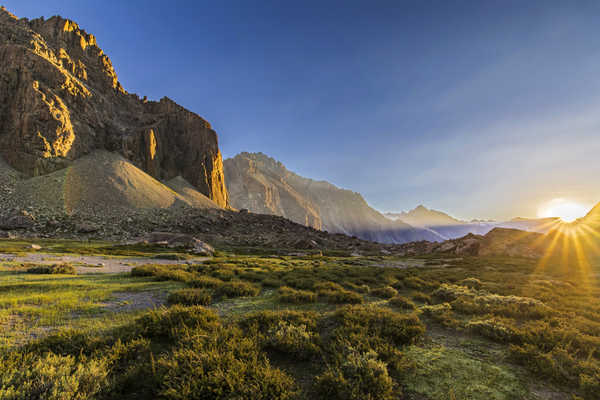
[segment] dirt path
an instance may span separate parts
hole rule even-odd
[[[207,257],[202,257],[186,260],[168,260],[137,257],[118,257],[98,256],[76,255],[60,255],[44,253],[32,253],[22,256],[17,256],[10,254],[0,253],[0,262],[8,262],[27,263],[44,264],[71,263],[76,269],[78,274],[109,273],[115,273],[128,272],[136,266],[150,263],[166,265],[172,265],[189,263],[194,264],[202,262],[211,258]]]

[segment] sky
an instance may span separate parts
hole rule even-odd
[[[19,17],[49,17],[57,14],[73,20],[97,38],[99,46],[108,54],[125,89],[156,101],[165,95],[208,120],[217,132],[223,157],[230,157],[242,151],[262,152],[283,162],[291,171],[361,193],[372,206],[382,211],[404,211],[421,204],[461,218],[490,218],[535,217],[543,205],[560,198],[590,207],[600,201],[600,23],[600,2],[596,1],[383,1],[227,1],[168,1],[0,0],[0,4]]]

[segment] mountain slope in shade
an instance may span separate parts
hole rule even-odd
[[[241,153],[235,157],[224,161],[224,169],[231,205],[239,209],[247,209],[253,212],[283,216],[295,222],[334,233],[341,233],[383,243],[401,243],[420,240],[439,241],[444,239],[429,229],[415,228],[401,221],[392,221],[368,205],[361,194],[339,188],[325,181],[317,181],[302,177],[290,171],[281,163],[261,153]]]

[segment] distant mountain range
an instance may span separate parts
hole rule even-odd
[[[413,226],[429,229],[437,233],[445,239],[452,239],[461,237],[469,233],[484,235],[496,227],[514,229],[542,233],[548,232],[560,222],[560,218],[543,218],[539,219],[515,218],[508,221],[486,221],[482,220],[464,221],[455,218],[441,211],[429,209],[421,205],[407,212],[393,213],[385,213],[384,215],[389,218],[396,221],[400,220]]]
[[[300,176],[290,171],[280,162],[262,153],[248,153],[244,152],[224,161],[224,172],[231,205],[238,209],[246,209],[255,213],[279,215],[294,221],[317,229],[354,236],[364,239],[386,243],[401,243],[424,240],[436,242],[462,237],[470,233],[484,235],[496,227],[526,230],[534,232],[545,233],[558,223],[558,218],[532,219],[518,218],[502,222],[474,220],[470,222],[457,219],[441,211],[432,210],[421,205],[407,212],[383,214],[369,206],[362,196],[358,193],[339,188],[325,181],[317,181]]]
[[[295,222],[333,233],[341,233],[383,243],[402,243],[421,240],[440,241],[444,239],[439,234],[426,228],[412,226],[401,221],[393,221],[368,205],[359,193],[341,189],[325,181],[317,181],[300,176],[290,171],[280,162],[261,153],[243,153],[224,161],[225,180],[227,184],[231,205],[238,209],[247,209],[251,212],[283,216]]]

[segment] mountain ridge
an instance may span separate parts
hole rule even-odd
[[[359,193],[340,188],[326,181],[316,181],[299,175],[289,170],[280,162],[262,153],[252,153],[244,152],[224,161],[225,176],[232,206],[247,209],[253,212],[285,216],[296,222],[334,233],[341,233],[383,243],[402,243],[415,240],[426,240],[437,241],[444,239],[428,229],[415,228],[403,222],[391,221],[370,206]]]
[[[51,173],[66,167],[76,160],[97,150],[117,152],[155,179],[168,180],[181,176],[203,194],[223,208],[229,205],[224,181],[222,161],[216,133],[207,121],[165,97],[156,103],[126,92],[119,81],[110,59],[98,45],[95,37],[79,27],[74,21],[57,16],[29,20],[25,18],[19,19],[3,8],[0,13],[0,153],[8,165],[26,176],[33,177]]]

